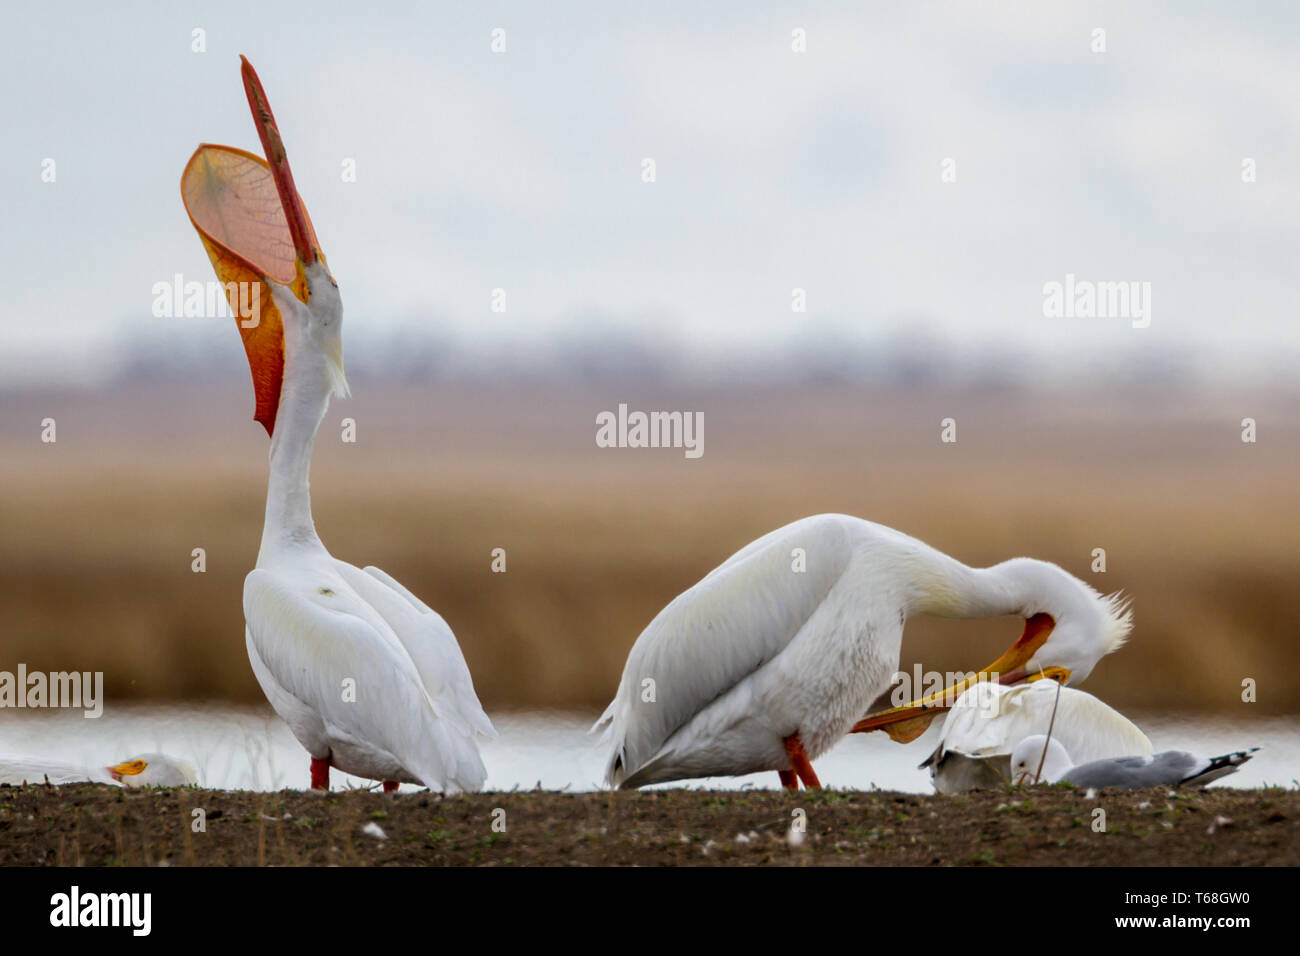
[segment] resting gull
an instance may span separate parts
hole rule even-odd
[[[932,781],[938,793],[954,793],[981,788],[998,788],[1010,782],[1010,754],[1017,743],[1029,735],[1049,732],[1082,762],[1117,757],[1154,754],[1154,748],[1144,733],[1124,716],[1088,692],[1061,686],[1051,680],[1041,680],[1009,687],[993,682],[978,682],[960,696],[946,718],[935,750],[920,767],[930,769]]]
[[[1011,763],[1012,780],[1017,784],[1037,780],[1054,783],[1068,783],[1081,788],[1128,790],[1161,786],[1189,786],[1200,787],[1237,770],[1258,748],[1207,758],[1184,751],[1167,751],[1145,756],[1129,756],[1097,760],[1075,766],[1068,752],[1058,740],[1038,734],[1023,739],[1012,752]]]

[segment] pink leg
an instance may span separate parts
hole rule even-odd
[[[786,771],[782,770],[778,772],[782,786],[785,790],[797,791],[799,788],[798,778],[795,770]]]
[[[310,766],[311,784],[311,789],[329,790],[329,774],[330,762],[329,758],[318,759],[312,757]]]
[[[803,747],[799,734],[797,732],[784,740],[786,749],[794,771],[807,789],[819,789],[821,786],[806,752]]]

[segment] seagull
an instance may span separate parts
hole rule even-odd
[[[821,786],[811,763],[848,733],[884,729],[895,741],[912,741],[973,682],[990,679],[1009,684],[1042,678],[1083,682],[1101,657],[1121,647],[1131,627],[1131,612],[1118,595],[1104,596],[1054,563],[1019,557],[988,568],[973,568],[902,532],[849,515],[829,514],[800,519],[745,546],[664,608],[639,636],[629,654],[616,695],[594,727],[606,752],[606,784],[627,789],[679,779],[776,771],[786,789]],[[862,717],[897,671],[904,624],[917,614],[950,617],[1023,616],[1024,632],[1008,651],[976,675],[900,707]]]
[[[1040,780],[1050,783],[1069,783],[1080,788],[1128,790],[1160,786],[1184,786],[1201,787],[1221,777],[1236,772],[1239,766],[1249,760],[1259,747],[1207,759],[1185,751],[1167,751],[1145,756],[1128,756],[1090,761],[1076,766],[1068,751],[1057,739],[1035,734],[1024,739],[1016,747],[1011,756],[1011,774],[1016,785]]]
[[[192,786],[199,784],[197,774],[190,764],[162,754],[146,753],[106,767],[85,767],[73,764],[11,754],[0,754],[0,784],[18,785],[47,783],[53,785],[75,784],[88,782],[128,788]]]
[[[1052,730],[1052,736],[1081,761],[1154,753],[1154,748],[1145,734],[1127,718],[1087,692],[1042,680],[1010,687],[987,681],[978,682],[960,695],[945,719],[936,748],[919,767],[930,769],[932,781],[938,793],[956,793],[978,788],[996,788],[1010,782],[1010,755],[1016,744],[1030,734]]]
[[[252,669],[267,698],[309,754],[311,788],[328,790],[330,768],[383,782],[385,791],[407,782],[446,792],[479,789],[487,778],[477,740],[497,734],[481,706],[456,638],[443,618],[384,571],[374,567],[359,568],[331,557],[317,534],[310,505],[309,474],[314,439],[332,396],[349,394],[343,365],[341,296],[293,180],[280,132],[259,78],[248,60],[241,57],[244,88],[266,157],[223,146],[201,144],[187,164],[180,183],[185,206],[237,315],[254,382],[256,417],[272,441],[264,527],[256,567],[245,579],[246,646]]]

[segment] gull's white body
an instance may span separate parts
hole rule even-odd
[[[1105,650],[1075,649],[1072,635],[1085,629],[1106,634],[1107,650],[1119,644],[1128,628],[1113,604],[1054,565],[1020,558],[986,569],[972,569],[916,539],[881,525],[846,515],[828,514],[798,520],[749,544],[668,605],[647,627],[632,648],[616,695],[598,723],[608,747],[607,781],[611,786],[633,787],[675,779],[790,769],[791,761],[782,740],[797,733],[810,760],[818,757],[844,736],[888,685],[897,669],[904,623],[915,614],[966,617],[1048,612],[1058,616],[1051,663],[1072,667],[1075,680],[1083,680]]]
[[[196,771],[189,764],[160,754],[146,754],[130,759],[147,762],[147,766],[139,774],[123,775],[119,780],[113,776],[111,767],[87,767],[64,762],[11,754],[0,754],[0,784],[14,785],[33,784],[69,785],[89,782],[117,787],[164,787],[194,785],[198,782]]]
[[[478,789],[487,777],[477,746],[477,734],[496,735],[476,696],[470,674],[453,633],[442,618],[378,568],[359,569],[331,557],[316,534],[311,515],[308,482],[312,444],[332,391],[342,388],[341,350],[332,339],[342,315],[319,315],[278,286],[273,291],[285,325],[285,378],[272,442],[266,518],[257,567],[246,578],[244,592],[247,646],[251,665],[270,703],[312,756],[348,773],[373,779],[408,782],[446,791]],[[339,299],[321,263],[306,269],[317,310]]]
[[[921,767],[929,767],[937,793],[954,793],[982,787],[997,787],[1009,782],[1011,752],[1021,740],[1033,734],[1046,733],[1051,723],[1052,737],[1082,761],[1153,753],[1152,744],[1143,732],[1127,718],[1087,692],[1062,686],[1057,704],[1057,684],[1052,681],[1037,681],[1010,687],[990,682],[978,682],[959,696],[945,720],[937,747]],[[1051,719],[1054,705],[1057,709],[1054,724]]]

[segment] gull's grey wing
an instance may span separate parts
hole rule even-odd
[[[1061,777],[1061,782],[1067,782],[1079,787],[1095,788],[1132,789],[1177,784],[1195,770],[1199,762],[1193,754],[1179,751],[1167,751],[1148,757],[1129,757],[1095,761],[1074,767]]]
[[[1131,757],[1094,761],[1073,768],[1061,777],[1061,781],[1088,788],[1138,789],[1148,787],[1185,785],[1202,786],[1236,770],[1239,765],[1251,758],[1252,750],[1211,758],[1203,758],[1184,751],[1165,751],[1149,757]]]

